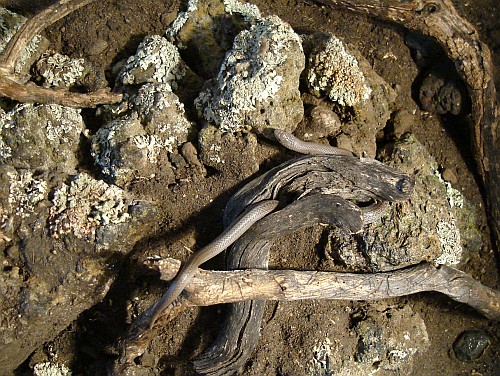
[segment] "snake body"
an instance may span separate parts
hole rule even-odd
[[[214,240],[206,246],[194,254],[180,270],[170,285],[167,291],[154,306],[151,324],[152,326],[156,320],[175,299],[180,295],[191,279],[199,266],[222,252],[237,240],[246,231],[256,222],[274,210],[277,206],[279,202],[274,200],[264,200],[250,207],[242,214]]]
[[[246,184],[229,200],[224,213],[224,225],[231,223],[246,206],[265,200],[279,200],[283,208],[263,218],[233,244],[226,256],[227,269],[262,268],[267,269],[270,249],[274,241],[279,237],[318,223],[333,224],[348,233],[361,233],[363,225],[377,220],[386,212],[387,202],[406,199],[412,191],[414,185],[412,178],[372,159],[355,157],[351,152],[339,151],[334,147],[300,141],[291,134],[281,131],[275,131],[276,138],[281,143],[295,151],[310,154],[287,161]],[[243,366],[252,353],[258,341],[260,325],[266,302],[261,300],[253,300],[228,305],[225,322],[221,325],[223,329],[215,343],[194,361],[194,366],[197,372],[208,375],[232,375]],[[355,202],[364,203],[364,207],[359,207]]]

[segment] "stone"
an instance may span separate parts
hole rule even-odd
[[[200,94],[195,103],[200,115],[223,132],[233,133],[245,130],[249,130],[272,137],[271,127],[293,131],[303,116],[303,107],[299,90],[300,75],[304,67],[305,60],[300,39],[290,26],[274,15],[259,20],[247,30],[241,31],[236,37],[232,48],[226,55],[216,79],[209,82],[206,89]]]

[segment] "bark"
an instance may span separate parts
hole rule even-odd
[[[96,0],[60,0],[39,13],[24,23],[18,31],[11,39],[0,55],[0,95],[20,102],[49,104],[53,103],[78,108],[95,107],[99,104],[119,103],[122,98],[122,94],[111,93],[109,89],[102,89],[92,93],[77,93],[61,90],[44,88],[27,81],[27,78],[15,73],[15,68],[24,50],[34,37],[44,29],[73,11]]]
[[[312,299],[321,300],[377,300],[405,296],[417,293],[434,291],[441,293],[456,301],[470,306],[489,319],[500,321],[500,292],[483,285],[462,271],[446,266],[435,267],[427,262],[406,269],[383,273],[365,274],[311,271],[277,270],[266,270],[256,269],[225,271],[207,271],[199,269],[184,291],[182,295],[169,309],[153,328],[149,328],[149,323],[139,320],[134,323],[128,334],[119,344],[120,356],[110,373],[117,375],[123,373],[126,368],[135,366],[133,359],[145,352],[148,343],[156,335],[156,329],[173,319],[184,309],[195,306],[205,306],[254,300],[269,300],[288,301]],[[146,261],[147,266],[159,272],[162,280],[168,281],[174,278],[181,266],[181,261],[168,258]]]

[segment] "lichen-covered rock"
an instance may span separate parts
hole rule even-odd
[[[125,254],[130,251],[138,234],[145,231],[142,220],[151,213],[150,207],[133,203],[124,191],[82,173],[68,179],[66,174],[55,171],[17,169],[7,164],[0,164],[0,223],[2,234],[0,241],[0,293],[3,297],[0,301],[0,374],[9,374],[39,346],[53,338],[81,313],[101,300],[108,290],[117,272],[114,266],[119,265]]]
[[[208,78],[212,78],[216,76],[226,53],[231,47],[235,36],[242,30],[249,27],[249,23],[261,18],[260,11],[255,5],[234,0],[209,0],[205,1],[189,0],[186,11],[180,12],[176,19],[166,31],[166,35],[169,40],[175,40],[177,45],[181,48],[189,47],[190,64],[192,69],[202,76]]]
[[[196,106],[205,119],[214,124],[223,132],[235,132],[248,129],[261,133],[270,128],[293,130],[303,117],[303,107],[299,90],[299,82],[300,74],[304,68],[305,61],[300,38],[289,25],[275,16],[259,19],[249,30],[244,30],[237,35],[232,48],[226,55],[217,78],[197,97]]]
[[[157,35],[146,36],[137,49],[136,54],[130,57],[120,72],[117,79],[118,83],[122,85],[131,85],[149,83],[168,84],[175,88],[177,81],[185,75],[185,66],[176,47],[165,38]]]
[[[14,69],[17,74],[29,74],[30,67],[47,48],[49,44],[48,40],[37,34],[22,53],[18,63]],[[26,18],[20,15],[10,11],[0,6],[0,51],[4,49],[8,42],[21,26],[26,22]]]
[[[12,164],[15,168],[22,168],[48,170],[57,170],[69,173],[73,173],[78,162],[77,155],[81,135],[85,127],[80,110],[53,104],[49,105],[19,104],[10,111],[6,113],[0,109],[0,162]]]
[[[193,125],[186,119],[183,106],[168,84],[145,84],[141,88],[131,104],[133,113],[113,120],[101,128],[91,139],[91,154],[104,175],[108,177],[114,184],[125,186],[134,180],[161,176],[167,184],[173,180],[172,168],[168,158],[168,153],[172,153],[182,144],[187,141]]]
[[[374,71],[366,60],[355,48],[349,47],[334,35],[321,33],[303,37],[304,50],[309,51],[305,73],[310,92],[317,96],[325,96],[334,102],[336,111],[345,122],[341,128],[342,132],[337,136],[337,146],[351,150],[360,155],[364,155],[374,158],[376,154],[376,135],[378,131],[384,128],[391,115],[391,107],[397,95],[387,82]]]
[[[422,261],[428,261],[437,264],[456,265],[463,259],[464,247],[470,252],[477,252],[481,246],[481,237],[477,227],[475,210],[466,203],[460,193],[440,177],[437,164],[427,150],[410,134],[392,147],[386,149],[383,155],[384,163],[415,177],[415,188],[409,199],[392,205],[381,221],[371,224],[362,236],[355,238],[355,244],[335,233],[330,257],[354,270],[385,271],[416,264]]]
[[[36,73],[42,78],[42,85],[45,87],[54,87],[58,88],[63,87],[70,87],[76,83],[80,79],[84,72],[85,68],[85,63],[83,58],[76,59],[72,59],[68,56],[57,53],[53,53],[49,54],[45,54],[36,62],[35,67]]]
[[[49,217],[50,229],[53,237],[58,238],[66,234],[71,234],[79,238],[94,240],[97,232],[101,227],[129,221],[130,217],[128,210],[128,201],[125,197],[125,192],[116,186],[109,185],[102,181],[94,179],[85,173],[79,173],[68,184],[64,184],[54,191]]]
[[[429,339],[425,323],[418,313],[414,313],[408,305],[402,308],[386,307],[382,310],[371,309],[367,311],[361,311],[364,315],[362,320],[357,319],[352,322],[352,335],[356,335],[357,343],[348,347],[352,341],[333,341],[326,337],[313,348],[313,356],[307,364],[307,375],[336,375],[363,376],[373,374],[389,375],[398,374],[412,374],[414,366],[416,355],[425,351],[429,345]],[[341,348],[344,354],[351,354],[346,356],[339,356]]]
[[[308,59],[308,63],[306,75],[310,91],[314,94],[318,96],[325,94],[332,100],[343,106],[355,106],[366,102],[370,97],[371,89],[365,77],[355,56],[350,53],[344,43],[332,34],[323,44],[314,49]]]

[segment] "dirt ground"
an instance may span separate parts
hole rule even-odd
[[[157,201],[162,207],[162,218],[136,246],[104,301],[86,312],[55,338],[36,351],[17,371],[18,375],[29,374],[30,365],[47,360],[62,362],[71,366],[74,375],[105,375],[105,365],[110,359],[109,348],[126,329],[131,320],[159,297],[165,287],[155,277],[143,272],[139,266],[141,261],[161,249],[162,255],[185,260],[189,255],[186,247],[199,249],[220,233],[222,210],[229,197],[250,175],[237,152],[225,171],[214,171],[204,176],[186,170],[185,177],[168,186],[157,180],[138,182],[130,188],[136,196]],[[429,338],[429,348],[416,355],[411,375],[498,375],[500,371],[500,328],[469,309],[437,294],[426,293],[399,299],[372,303],[320,301],[268,303],[258,347],[243,373],[250,375],[308,375],[308,363],[314,347],[327,335],[332,342],[333,356],[340,358],[354,347],[353,323],[365,316],[379,317],[397,307],[407,306],[424,321]],[[392,85],[398,95],[394,111],[403,110],[413,114],[405,125],[433,155],[441,167],[457,178],[454,186],[481,211],[483,236],[481,249],[469,257],[460,267],[488,286],[499,289],[498,257],[491,249],[483,204],[469,144],[468,131],[457,119],[441,122],[438,118],[420,110],[410,94],[418,70],[404,41],[405,31],[401,27],[315,4],[311,1],[277,0],[272,2],[252,0],[265,15],[277,15],[299,32],[330,31],[354,45],[367,59],[376,72]],[[85,83],[89,89],[111,85],[113,64],[134,53],[144,36],[163,33],[176,16],[179,2],[152,0],[105,0],[86,6],[52,26],[46,33],[53,49],[73,57],[85,57],[95,69]],[[155,367],[161,375],[193,375],[190,360],[214,341],[224,309],[217,306],[186,311],[161,331],[138,362],[143,365]],[[271,266],[278,268],[312,269],[321,265],[321,254],[314,250],[320,234],[318,229],[311,229],[286,240],[272,250]],[[496,0],[472,0],[467,2],[455,1],[460,13],[475,25],[493,53],[496,67],[500,67],[500,11]],[[453,356],[451,349],[459,334],[468,329],[484,330],[490,335],[491,344],[478,360],[464,363]],[[259,143],[257,156],[260,170],[264,171],[291,156],[274,144],[262,139]],[[0,4],[26,15],[51,1],[3,0]],[[100,123],[91,110],[84,111],[88,128],[95,131]],[[204,267],[221,268],[222,259],[218,258]],[[188,95],[185,103],[188,110],[194,99]],[[412,321],[401,320],[411,330]],[[190,57],[182,56],[189,66]],[[289,252],[300,248],[303,252]]]

